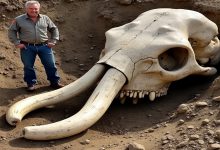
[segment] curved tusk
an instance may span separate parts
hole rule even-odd
[[[21,121],[24,116],[28,113],[39,108],[55,104],[68,99],[77,95],[81,93],[100,80],[100,77],[104,74],[105,70],[106,70],[104,65],[96,64],[98,65],[93,66],[87,73],[80,78],[66,86],[62,88],[52,91],[45,93],[40,94],[30,97],[24,99],[20,101],[19,101],[10,107],[6,114],[6,119],[9,124],[14,125]]]
[[[113,68],[110,68],[106,73],[84,106],[78,113],[64,120],[57,122],[45,125],[35,126],[29,126],[24,128],[23,130],[23,134],[25,138],[35,140],[47,140],[63,138],[77,134],[85,130],[91,126],[97,121],[101,118],[108,108],[117,94],[125,83],[126,81],[126,77],[119,71]]]

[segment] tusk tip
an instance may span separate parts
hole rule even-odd
[[[20,122],[22,121],[18,118],[11,118],[8,122],[10,125],[15,126]]]
[[[26,139],[34,140],[38,140],[39,139],[34,136],[32,136],[36,134],[37,133],[31,134],[30,131],[31,133],[30,128],[34,126],[26,126],[28,127],[24,127],[22,130],[22,137]]]

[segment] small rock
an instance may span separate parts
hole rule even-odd
[[[189,125],[188,127],[187,125],[187,129],[194,129],[194,126],[193,125]]]
[[[80,144],[85,145],[89,144],[91,142],[89,141],[91,140],[87,139],[84,141],[80,142]]]
[[[162,145],[164,145],[170,142],[168,141],[170,140],[163,140],[162,143]]]
[[[178,125],[181,125],[185,123],[186,122],[182,119],[181,118],[178,122]]]
[[[2,55],[0,55],[0,60],[2,60],[6,58],[6,56]]]
[[[94,38],[94,35],[93,34],[89,34],[88,37],[90,38]]]
[[[214,142],[214,140],[213,139],[209,139],[208,142],[209,144],[213,144]]]
[[[189,108],[187,104],[182,104],[178,107],[177,112],[180,113],[185,113],[189,111]]]
[[[86,65],[84,64],[79,64],[79,67],[84,67]]]
[[[208,130],[207,133],[209,135],[214,135],[216,133],[212,130]]]
[[[148,132],[152,133],[153,131],[154,133],[154,129],[150,128],[149,130],[148,128]]]
[[[220,149],[220,144],[214,143],[216,144],[211,144],[210,146],[210,150],[216,150]]]
[[[189,141],[184,141],[180,142],[179,144],[177,144],[176,148],[182,148],[186,146],[187,146],[188,142]]]
[[[209,119],[205,119],[202,121],[202,125],[206,125],[211,121]]]
[[[208,103],[206,102],[198,102],[194,105],[198,107],[203,107],[208,106]]]
[[[167,135],[167,139],[169,140],[173,140],[175,138],[171,135]]]
[[[220,120],[214,120],[214,122],[216,125],[220,125]]]
[[[191,135],[190,138],[191,140],[195,140],[199,139],[199,135],[195,134],[196,135]]]
[[[217,130],[216,133],[216,138],[220,140],[220,130]]]
[[[203,140],[198,140],[198,142],[201,146],[202,145],[205,143]]]
[[[220,96],[215,96],[217,97],[213,97],[213,101],[217,101],[220,102]]]
[[[138,143],[134,142],[132,143],[131,143],[128,145],[127,150],[145,150],[145,147],[142,145]]]

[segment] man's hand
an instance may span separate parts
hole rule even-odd
[[[26,46],[23,44],[19,44],[14,47],[19,48],[21,49],[24,48],[26,49]]]
[[[51,47],[55,46],[55,44],[51,42],[49,42],[47,43],[48,47],[53,48]]]

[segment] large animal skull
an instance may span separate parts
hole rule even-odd
[[[172,9],[155,9],[141,14],[138,18],[131,22],[120,27],[114,28],[106,32],[106,45],[103,53],[104,57],[97,63],[105,63],[123,72],[127,78],[128,82],[121,90],[121,99],[126,96],[142,98],[146,95],[149,95],[149,99],[152,100],[162,95],[166,95],[169,86],[171,82],[181,79],[192,74],[211,75],[217,71],[213,68],[205,68],[199,65],[196,60],[200,61],[202,63],[208,62],[210,58],[216,55],[219,50],[219,41],[217,37],[218,31],[217,26],[212,22],[200,14],[199,13],[187,10],[175,10],[175,14]]]
[[[135,104],[138,98],[143,98],[148,94],[150,101],[162,95],[166,95],[168,88],[172,81],[178,80],[193,74],[206,75],[212,75],[216,73],[216,69],[211,67],[205,67],[201,66],[208,62],[217,63],[219,59],[219,41],[217,37],[218,31],[217,25],[201,14],[194,11],[179,9],[156,9],[145,12],[133,21],[120,27],[114,28],[106,32],[106,43],[105,48],[102,52],[99,62],[83,76],[74,82],[60,89],[27,98],[16,103],[7,111],[6,118],[9,124],[16,125],[28,113],[38,108],[54,104],[69,99],[74,96],[81,93],[97,82],[102,78],[97,87],[83,108],[76,114],[71,117],[61,121],[46,125],[25,127],[23,131],[24,137],[28,139],[41,140],[57,139],[67,137],[81,132],[93,125],[105,112],[115,97],[120,93],[120,97],[123,101],[127,97],[131,97],[135,99]]]

